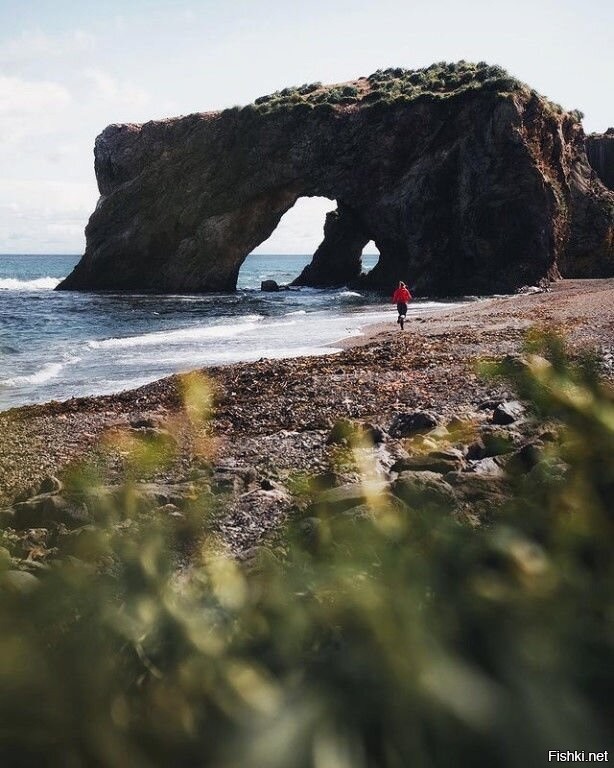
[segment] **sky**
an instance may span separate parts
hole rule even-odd
[[[303,3],[275,0],[176,1],[118,0],[0,0],[0,253],[83,253],[84,227],[98,197],[93,168],[93,140],[108,123],[135,122],[243,104],[285,86],[320,80],[326,83],[347,81],[390,66],[417,68],[438,61],[485,61],[498,64],[566,108],[583,110],[585,131],[602,131],[614,123],[614,2],[610,0],[475,0],[311,0]],[[311,253],[321,240],[324,212],[335,206],[328,200],[303,198],[284,218],[273,236],[257,250],[268,253]]]

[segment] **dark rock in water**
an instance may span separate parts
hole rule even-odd
[[[408,413],[402,413],[395,415],[389,429],[389,434],[395,438],[405,437],[414,434],[431,430],[438,426],[439,420],[435,414],[427,411],[416,411]]]
[[[493,411],[493,424],[502,425],[512,424],[524,416],[524,407],[517,401],[511,401],[499,404]]]
[[[95,141],[95,169],[101,197],[86,229],[86,252],[77,266],[59,287],[66,290],[106,289],[186,292],[235,290],[241,264],[252,250],[270,236],[283,216],[301,196],[324,196],[336,202],[336,210],[327,216],[322,244],[295,284],[315,286],[357,284],[389,291],[399,278],[410,280],[421,294],[455,295],[513,291],[520,286],[537,284],[542,277],[600,277],[614,274],[614,195],[600,182],[588,164],[579,115],[564,112],[496,66],[459,64],[435,65],[423,71],[388,70],[385,93],[379,86],[383,77],[378,73],[349,85],[352,95],[339,99],[338,88],[322,87],[310,93],[265,97],[246,107],[137,124],[109,125]],[[361,278],[361,250],[372,239],[381,253],[377,266]]]
[[[610,127],[604,134],[591,134],[586,137],[586,151],[590,164],[597,174],[600,179],[610,190],[614,190],[614,127]]]
[[[275,280],[269,279],[261,282],[261,291],[266,292],[279,292],[280,288],[279,284]]]

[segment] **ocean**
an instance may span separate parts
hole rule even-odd
[[[242,265],[236,293],[197,295],[169,295],[59,292],[52,290],[77,262],[79,256],[0,255],[0,411],[17,406],[81,396],[112,393],[139,386],[172,373],[219,364],[336,352],[335,342],[359,334],[367,324],[387,320],[394,324],[396,317],[394,307],[378,295],[356,290],[303,288],[273,293],[260,292],[261,280],[272,279],[283,285],[292,281],[310,260],[310,256],[271,256],[251,254]],[[410,305],[410,312],[417,312],[446,304],[417,300]],[[365,271],[375,265],[378,256],[364,256],[363,263]]]

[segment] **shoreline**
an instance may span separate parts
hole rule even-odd
[[[325,472],[331,467],[327,437],[338,419],[350,419],[388,427],[396,413],[411,410],[435,410],[443,420],[472,418],[482,400],[510,395],[493,382],[480,379],[475,370],[476,361],[518,353],[527,330],[535,325],[556,327],[567,338],[571,348],[595,347],[611,362],[614,354],[614,279],[559,281],[548,292],[475,301],[446,311],[427,311],[407,320],[405,331],[399,331],[392,308],[390,323],[366,326],[363,335],[348,338],[340,352],[322,356],[262,360],[199,369],[215,393],[213,414],[200,434],[181,442],[176,461],[155,479],[168,483],[185,483],[204,459],[196,455],[195,444],[206,439],[208,464],[218,468],[256,468],[261,475],[277,481],[297,472]],[[67,469],[109,447],[108,435],[119,429],[183,431],[185,422],[181,393],[182,375],[174,375],[121,393],[24,406],[0,413],[0,508],[34,493],[44,477],[62,475]],[[111,449],[103,460],[105,477],[117,482],[126,466],[120,450]]]

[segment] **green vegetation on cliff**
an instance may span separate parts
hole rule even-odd
[[[421,97],[442,98],[453,96],[472,90],[486,90],[506,93],[529,88],[511,76],[503,68],[482,62],[476,64],[460,61],[456,63],[439,62],[422,69],[412,70],[397,68],[378,70],[369,76],[350,83],[331,85],[314,83],[283,89],[272,94],[260,97],[249,108],[265,113],[285,108],[291,108],[301,105],[304,109],[325,104],[341,107],[353,105],[370,105],[378,103],[411,102]]]

